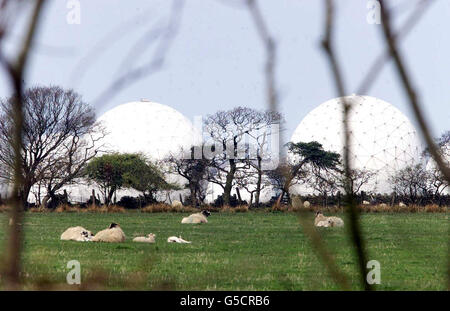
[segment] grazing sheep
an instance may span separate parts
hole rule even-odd
[[[303,207],[308,208],[311,206],[310,202],[308,201],[304,201],[303,203]]]
[[[124,242],[126,237],[119,224],[114,223],[110,223],[112,224],[108,228],[97,233],[92,239],[92,241],[97,242],[109,242],[113,243]]]
[[[344,222],[341,218],[333,216],[329,217],[324,216],[321,212],[317,212],[316,215],[315,222],[314,220],[314,225],[319,227],[342,227],[344,226]]]
[[[174,207],[182,207],[183,205],[181,201],[175,200],[173,200],[171,206]]]
[[[205,210],[204,210],[200,213],[191,214],[190,216],[186,217],[183,218],[181,222],[183,224],[192,224],[203,223],[207,223],[207,217],[209,217],[211,215],[209,211]]]
[[[168,238],[167,242],[171,243],[175,243],[188,244],[192,243],[191,241],[187,241],[182,239],[180,235],[180,237],[172,236]]]
[[[156,235],[152,233],[151,233],[144,237],[137,237],[133,239],[133,242],[138,242],[151,243],[155,243],[155,239]]]
[[[88,230],[80,226],[75,226],[77,227],[72,227],[63,232],[60,238],[62,240],[84,241],[91,241],[94,235]]]

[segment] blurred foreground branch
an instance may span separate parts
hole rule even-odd
[[[442,156],[442,151],[437,146],[431,134],[423,113],[422,106],[413,85],[407,69],[397,45],[396,40],[391,25],[390,13],[385,4],[385,1],[380,0],[383,36],[389,48],[390,54],[394,61],[400,81],[409,100],[410,105],[421,130],[423,137],[427,144],[429,152],[447,181],[450,183],[450,169],[446,164]],[[448,262],[448,286],[450,289],[450,259]]]
[[[21,194],[22,184],[22,169],[21,154],[23,143],[22,139],[23,127],[23,79],[27,64],[29,54],[45,0],[37,0],[34,6],[30,22],[26,31],[26,35],[18,54],[17,59],[13,62],[9,61],[0,53],[0,60],[2,64],[8,72],[14,93],[14,97],[12,110],[14,114],[14,133],[13,141],[14,163],[14,180],[12,196],[13,201],[11,213],[10,228],[9,237],[7,246],[4,270],[7,289],[16,289],[20,288],[20,271],[22,235],[22,223],[24,204]]]
[[[361,283],[366,290],[373,290],[372,286],[365,281],[367,257],[363,237],[362,237],[356,201],[351,186],[351,181],[352,171],[350,161],[351,147],[351,141],[349,125],[349,115],[351,108],[351,104],[344,97],[346,93],[340,67],[334,51],[333,41],[334,6],[332,0],[326,0],[325,36],[322,42],[322,46],[326,53],[328,58],[338,93],[342,99],[344,108],[343,112],[344,142],[345,144],[344,151],[345,187],[347,203],[347,210],[350,223],[350,227],[352,240],[356,249],[359,265]]]

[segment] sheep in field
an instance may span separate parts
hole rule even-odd
[[[304,201],[303,204],[304,209],[305,208],[309,208],[311,205],[309,201]]]
[[[319,221],[316,226],[319,227],[330,227],[330,221],[324,220],[320,221]]]
[[[174,207],[182,207],[183,205],[181,201],[175,200],[173,200],[171,206]]]
[[[80,226],[75,226],[77,227],[71,227],[67,229],[67,230],[63,232],[60,238],[62,240],[84,241],[91,241],[94,235],[88,230]]]
[[[370,205],[370,202],[365,200],[361,203],[364,205]]]
[[[344,222],[341,218],[332,216],[330,217],[328,217],[329,226],[332,227],[342,227],[344,226]]]
[[[155,243],[155,239],[156,235],[152,233],[151,233],[146,236],[142,237],[137,237],[133,239],[133,242],[137,242],[150,243]]]
[[[319,222],[320,224],[320,226],[327,227],[342,227],[344,226],[344,222],[341,218],[333,216],[329,217],[324,216],[321,212],[317,212],[316,215],[316,217],[314,223],[315,226],[319,226]]]
[[[209,211],[205,210],[200,213],[191,214],[190,216],[186,217],[183,218],[181,222],[183,224],[192,224],[203,223],[207,223],[207,217],[209,217],[211,215]]]
[[[187,241],[182,239],[180,235],[180,237],[172,236],[168,238],[167,242],[172,243],[174,243],[189,244],[193,242]]]
[[[126,237],[119,224],[114,223],[110,223],[112,224],[108,228],[101,231],[96,234],[92,239],[92,241],[97,242],[109,242],[113,243],[124,242]]]

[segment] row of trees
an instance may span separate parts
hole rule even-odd
[[[45,194],[41,204],[47,206],[65,186],[87,179],[97,184],[101,191],[105,204],[110,204],[116,191],[123,188],[132,188],[140,192],[146,202],[155,202],[157,192],[184,189],[190,190],[189,203],[196,206],[205,201],[209,182],[218,185],[223,191],[223,204],[230,205],[232,189],[236,190],[238,200],[242,202],[241,191],[247,191],[250,195],[250,204],[259,206],[262,191],[269,187],[279,190],[278,203],[284,198],[290,201],[290,189],[297,184],[302,184],[326,197],[342,190],[346,182],[350,182],[350,191],[354,194],[359,193],[363,186],[369,183],[377,172],[353,169],[347,181],[339,154],[325,150],[319,142],[302,142],[285,144],[290,156],[286,158],[280,157],[279,137],[283,127],[282,114],[271,111],[260,111],[250,108],[238,107],[228,111],[220,111],[208,116],[204,123],[204,131],[207,135],[203,145],[169,155],[163,161],[153,162],[141,154],[105,154],[99,158],[98,152],[104,153],[102,139],[107,134],[102,125],[96,122],[94,111],[76,92],[55,86],[29,88],[24,94],[24,128],[22,152],[23,184],[20,194],[25,203],[32,188],[37,188],[39,198],[42,189]],[[397,172],[390,180],[394,191],[403,196],[407,196],[413,204],[422,196],[432,195],[440,197],[448,186],[439,169],[426,170],[422,165],[408,167]],[[13,184],[12,123],[11,98],[0,101],[0,180]],[[449,151],[445,147],[450,145],[450,132],[446,132],[438,141],[444,153]],[[186,184],[176,184],[165,179],[168,173],[182,176]]]

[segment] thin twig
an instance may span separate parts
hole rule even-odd
[[[387,48],[383,53],[376,58],[365,77],[357,89],[357,94],[363,95],[367,93],[374,82],[383,69],[383,65],[390,59],[390,52]],[[418,23],[420,19],[431,5],[429,5],[433,3],[433,0],[423,0],[419,2],[419,3],[402,26],[401,25],[400,29],[394,36],[397,42],[398,42],[407,36]]]
[[[139,67],[133,69],[117,78],[102,92],[94,102],[96,107],[103,105],[120,91],[144,77],[152,74],[160,70],[164,64],[167,55],[177,34],[181,20],[182,11],[185,1],[183,0],[174,0],[173,8],[173,12],[168,25],[161,38],[154,55],[149,62]]]
[[[366,290],[373,290],[372,286],[366,282],[365,274],[366,270],[367,257],[365,249],[364,241],[362,237],[359,221],[359,217],[355,199],[351,185],[351,170],[350,156],[351,152],[350,148],[351,144],[351,139],[348,119],[351,108],[351,103],[346,100],[344,96],[346,95],[344,83],[341,72],[340,67],[333,49],[333,40],[334,7],[332,0],[326,0],[325,34],[324,39],[322,42],[322,46],[326,53],[328,58],[338,93],[341,97],[344,109],[343,110],[344,118],[343,122],[344,132],[344,141],[345,145],[344,152],[344,162],[346,185],[345,187],[348,206],[347,210],[350,221],[350,228],[353,242],[355,246],[358,259],[361,281],[361,283]]]
[[[301,225],[303,232],[307,235],[310,240],[312,245],[322,261],[328,272],[335,282],[341,286],[343,290],[351,290],[350,285],[348,280],[345,274],[341,272],[333,257],[329,252],[323,240],[319,234],[316,229],[301,213],[305,213],[301,211],[298,218]]]
[[[450,182],[450,169],[444,161],[440,150],[437,146],[431,134],[428,126],[425,120],[420,101],[412,82],[405,64],[398,48],[391,26],[390,13],[383,0],[380,0],[383,36],[389,48],[390,53],[395,63],[398,75],[415,116],[421,130],[422,135],[428,147],[430,153],[435,162],[449,184]],[[450,259],[448,262],[448,285],[450,289]]]
[[[22,165],[22,155],[23,107],[23,78],[27,65],[28,57],[44,4],[45,0],[37,0],[33,10],[31,20],[27,30],[25,38],[15,63],[8,62],[3,56],[1,59],[2,64],[5,66],[10,76],[11,82],[15,95],[12,103],[13,107],[14,119],[13,149],[14,155],[14,181],[12,195],[13,202],[11,213],[11,223],[5,265],[6,287],[10,289],[18,289],[20,285],[21,255],[22,243],[22,233],[23,227],[22,223],[23,215],[23,210],[26,198],[22,197],[23,180]]]

